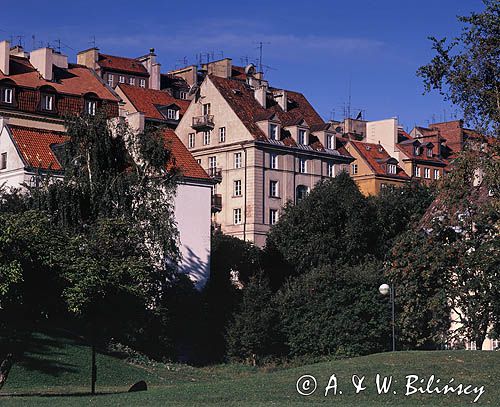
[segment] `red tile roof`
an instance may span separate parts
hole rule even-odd
[[[100,67],[105,69],[112,70],[127,72],[144,76],[149,76],[148,71],[141,62],[134,58],[129,58],[125,57],[115,56],[104,54],[99,54],[98,60],[97,62]]]
[[[47,85],[53,87],[58,93],[73,95],[82,96],[88,93],[95,93],[100,99],[118,101],[118,99],[111,90],[106,87],[89,68],[80,65],[72,64],[68,64],[68,69],[64,69],[54,66],[53,70],[54,74],[54,81],[48,81],[43,79],[35,68],[31,64],[28,59],[14,56],[10,56],[10,74],[7,76],[0,71],[0,80],[9,79],[16,83],[18,86],[36,89],[42,86]]]
[[[267,136],[260,128],[257,124],[258,121],[268,119],[274,115],[280,120],[282,127],[295,125],[304,119],[309,126],[325,124],[324,122],[308,101],[301,93],[286,90],[289,102],[286,113],[274,100],[267,99],[268,106],[265,110],[254,97],[254,91],[245,82],[238,80],[209,75],[208,77],[243,123],[256,140],[267,140]],[[311,147],[317,150],[325,150],[318,140]],[[292,146],[296,145],[292,139],[288,140],[286,138],[282,140],[286,145]]]
[[[387,163],[396,163],[397,161],[389,155],[385,149],[381,145],[377,144],[350,140],[350,142],[371,168],[376,175],[409,179],[409,177],[403,169],[397,164],[397,174],[388,174],[387,169]]]
[[[124,93],[137,110],[145,114],[145,117],[150,119],[165,120],[165,118],[158,110],[155,106],[167,106],[175,103],[180,109],[180,115],[184,114],[190,104],[190,100],[177,99],[171,96],[168,92],[159,90],[147,89],[125,84],[119,84],[118,86]]]
[[[25,163],[32,168],[37,168],[45,170],[49,170],[61,171],[62,168],[51,148],[51,146],[66,142],[70,139],[62,133],[52,131],[9,125],[9,128],[14,142]]]
[[[167,147],[171,150],[173,158],[173,167],[179,169],[184,177],[209,180],[210,178],[203,168],[200,166],[186,147],[171,129],[163,129],[163,136]]]

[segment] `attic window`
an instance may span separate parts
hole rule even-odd
[[[327,142],[326,144],[328,149],[335,149],[335,135],[331,134],[328,134],[327,137]]]
[[[167,109],[167,119],[176,120],[178,120],[178,110],[172,109]]]
[[[278,125],[274,124],[270,124],[269,127],[269,138],[272,140],[277,140],[279,139],[278,135],[279,133],[279,129]]]
[[[394,176],[397,172],[397,166],[394,164],[388,164],[387,167],[387,173],[389,174],[393,174]]]
[[[428,147],[427,150],[427,157],[432,158],[433,156],[433,149],[432,147]]]
[[[307,134],[306,130],[302,129],[299,129],[298,132],[298,143],[302,145],[307,145]]]
[[[415,156],[419,156],[420,154],[420,146],[416,145],[414,147],[414,154]]]
[[[13,102],[13,96],[14,92],[13,88],[7,87],[2,87],[4,88],[0,88],[0,102],[3,103],[8,104],[12,104]]]
[[[53,111],[54,109],[54,95],[47,94],[43,94],[42,97],[42,104],[41,106],[42,110],[47,111]]]
[[[233,93],[236,95],[240,95],[242,94],[240,90],[238,89],[232,89]]]
[[[0,170],[3,170],[7,168],[7,152],[2,152],[0,156]]]
[[[187,99],[188,93],[184,91],[180,91],[179,94],[179,98],[185,100]]]
[[[85,113],[87,113],[89,115],[94,116],[96,115],[97,107],[97,101],[88,99],[89,100],[85,100]]]

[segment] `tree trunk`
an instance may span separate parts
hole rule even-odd
[[[13,365],[12,354],[9,353],[0,365],[0,391],[6,382],[8,376],[12,366]]]

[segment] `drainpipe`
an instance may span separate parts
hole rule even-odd
[[[247,151],[243,143],[241,144],[244,154],[244,164],[245,168],[244,173],[244,202],[243,219],[244,217],[243,224],[243,240],[246,241],[246,228],[247,222],[246,217],[247,211],[246,213],[247,205]]]

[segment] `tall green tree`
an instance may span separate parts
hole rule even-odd
[[[461,109],[467,122],[471,123],[480,131],[500,135],[500,0],[482,0],[485,6],[483,11],[466,16],[457,17],[463,25],[462,34],[452,40],[431,38],[435,55],[431,62],[424,66],[420,67],[417,74],[423,78],[426,93],[434,89],[440,91],[443,96]]]

